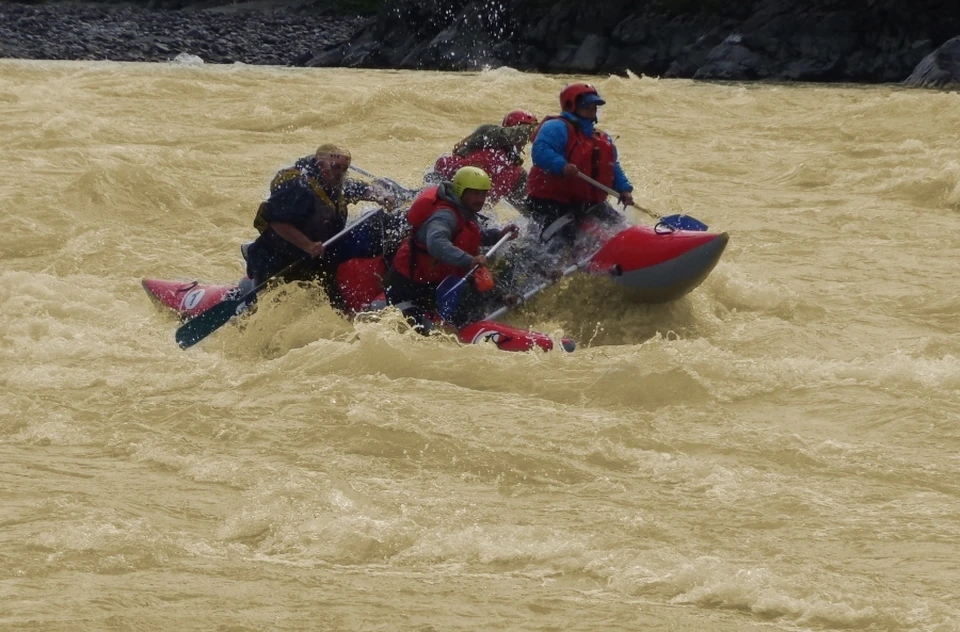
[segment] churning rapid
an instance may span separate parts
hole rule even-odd
[[[0,60],[0,382],[0,485],[3,491],[0,629],[116,630],[956,630],[960,589],[960,293],[960,102],[955,94],[873,87],[709,84],[636,78],[593,78],[606,100],[599,125],[615,136],[638,203],[661,213],[685,212],[730,235],[730,244],[716,269],[696,291],[670,305],[635,305],[599,296],[595,285],[573,278],[510,318],[512,323],[578,339],[576,353],[513,353],[414,334],[395,316],[349,323],[304,289],[276,292],[241,326],[226,326],[187,352],[174,343],[175,318],[157,309],[139,286],[144,276],[233,283],[243,272],[238,246],[253,236],[252,218],[274,172],[327,141],[349,146],[357,166],[415,187],[432,162],[480,123],[497,121],[511,108],[554,114],[564,78],[498,71],[470,74]]]

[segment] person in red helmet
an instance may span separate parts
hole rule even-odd
[[[591,214],[598,214],[602,217],[613,212],[606,205],[607,194],[579,177],[581,172],[618,192],[620,202],[627,206],[633,203],[632,186],[619,163],[617,150],[611,137],[595,127],[597,120],[597,107],[606,104],[594,86],[584,83],[576,83],[565,86],[560,94],[561,115],[547,117],[534,132],[531,156],[533,161],[527,182],[526,214],[544,228],[543,239],[549,234],[561,235],[569,244],[575,239],[579,224]],[[549,230],[552,223],[571,216],[575,221],[568,222],[556,231]]]
[[[433,171],[424,178],[428,183],[451,179],[458,169],[465,166],[474,166],[482,169],[491,176],[492,186],[488,199],[494,203],[504,197],[516,204],[520,204],[525,196],[527,173],[523,166],[525,147],[539,122],[535,115],[525,110],[512,110],[505,115],[500,125],[489,124],[481,125],[468,136],[455,145],[451,155],[443,156],[436,161]]]
[[[505,115],[501,123],[502,127],[513,127],[521,125],[531,125],[531,130],[539,124],[537,117],[533,114],[524,110],[513,110]]]

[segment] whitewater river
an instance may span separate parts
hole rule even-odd
[[[238,245],[253,236],[252,217],[275,171],[329,140],[351,147],[356,165],[415,187],[427,166],[473,128],[518,107],[551,114],[565,78],[504,71],[464,74],[2,60],[0,78],[0,630],[157,630],[581,630],[588,631],[960,630],[960,167],[958,94],[871,87],[708,84],[640,78],[594,78],[602,94],[601,125],[615,136],[639,203],[663,213],[684,211],[731,235],[730,245],[712,275],[690,295],[667,306],[636,305],[569,282],[511,322],[578,338],[577,352],[515,354],[410,334],[396,318],[348,324],[305,289],[268,301],[242,328],[227,326],[188,352],[175,346],[176,318],[156,308],[140,287],[142,277],[235,281],[242,272]]]

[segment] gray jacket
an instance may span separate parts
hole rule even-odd
[[[452,244],[453,235],[458,223],[456,215],[453,211],[443,209],[436,212],[423,223],[416,233],[415,238],[419,243],[424,244],[429,254],[443,263],[463,268],[470,267],[472,256]],[[501,228],[483,228],[482,218],[462,205],[454,194],[451,182],[441,182],[438,188],[438,197],[456,206],[468,221],[475,221],[481,225],[481,244],[485,246],[493,245],[500,238]]]

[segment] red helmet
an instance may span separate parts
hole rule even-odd
[[[511,127],[524,124],[536,126],[539,122],[536,116],[528,111],[520,110],[513,110],[505,115],[502,122],[502,127]]]
[[[562,111],[573,112],[578,106],[594,104],[599,105],[604,105],[605,101],[601,98],[595,87],[590,84],[582,83],[574,83],[566,86],[560,93],[560,100]],[[588,99],[589,103],[584,103],[584,95],[594,95]]]

